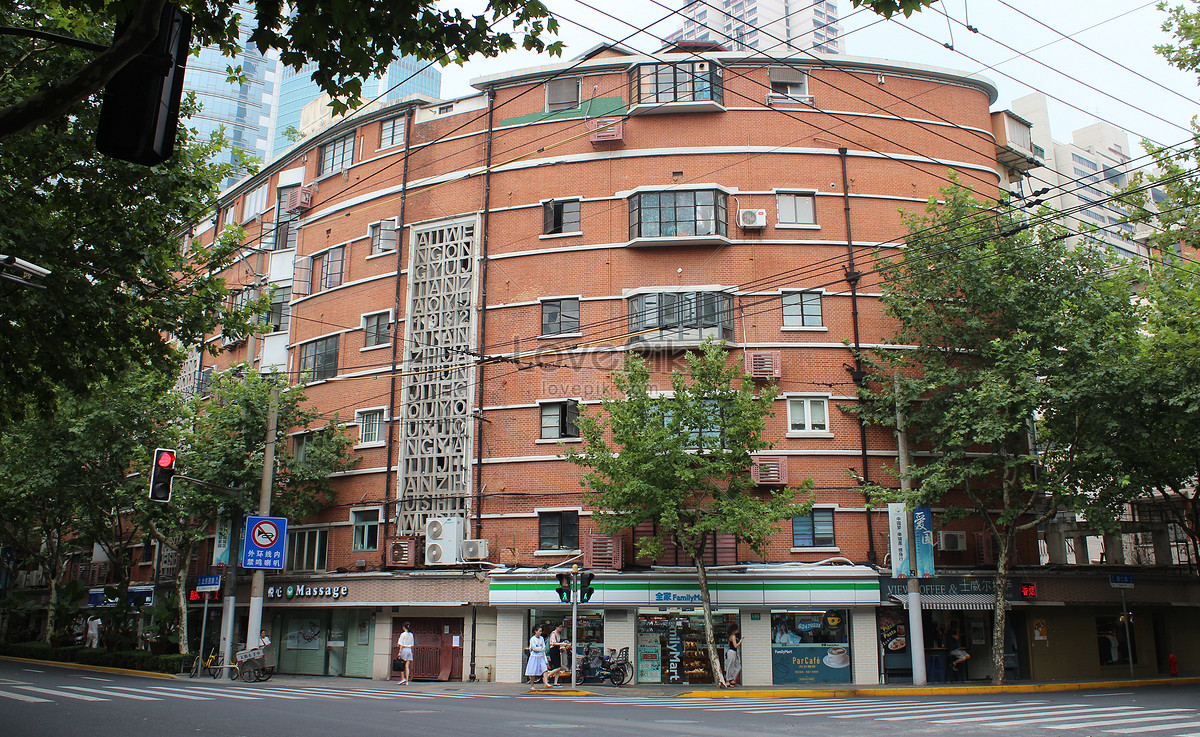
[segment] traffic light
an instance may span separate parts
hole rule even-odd
[[[154,452],[150,473],[149,498],[154,501],[163,502],[170,502],[173,478],[175,474],[176,451],[172,449],[157,448]]]
[[[560,585],[555,590],[558,594],[562,602],[567,603],[571,603],[571,579],[572,577],[570,573],[561,573],[556,575]]]
[[[591,583],[595,576],[592,572],[585,571],[580,574],[579,590],[580,590],[580,602],[588,602],[594,593]]]
[[[97,149],[108,156],[138,164],[155,165],[164,162],[173,155],[183,88],[184,72],[191,41],[191,16],[168,4],[164,5],[157,36],[144,52],[135,57],[116,73],[105,86],[97,132]],[[126,28],[123,22],[117,29],[117,38]]]

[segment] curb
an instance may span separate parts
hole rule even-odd
[[[551,696],[598,696],[595,692],[579,689],[562,688],[556,689],[532,689],[524,692],[519,695],[528,696],[540,696],[544,695]]]
[[[177,675],[138,670],[76,663],[61,661],[49,661],[8,656],[0,656],[2,660],[35,664],[46,666],[55,666],[64,668],[116,674],[121,674],[171,680],[175,679]]]
[[[924,686],[860,687],[817,689],[750,689],[689,691],[678,694],[678,698],[784,698],[827,697],[839,698],[865,696],[932,695],[1019,693],[1054,692],[1080,690],[1200,684],[1200,677],[1170,678],[1109,681],[1041,683],[993,685],[974,685],[949,687],[937,686]]]

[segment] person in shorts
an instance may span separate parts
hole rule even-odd
[[[400,658],[404,664],[403,674],[401,678],[398,682],[399,685],[404,685],[409,683],[411,679],[411,672],[413,657],[413,649],[415,645],[415,637],[411,630],[411,623],[406,621],[402,626],[402,630],[397,643],[400,648]]]

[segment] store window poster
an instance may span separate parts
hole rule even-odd
[[[851,663],[846,610],[829,610],[824,612],[778,613],[772,614],[773,645],[772,650],[773,683],[845,683],[851,680]]]

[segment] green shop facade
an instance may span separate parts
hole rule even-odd
[[[821,683],[878,684],[880,667],[876,613],[880,603],[880,576],[872,567],[851,565],[755,565],[709,571],[715,636],[722,645],[729,630],[736,625],[742,632],[743,684],[750,685]],[[694,570],[656,569],[639,572],[596,572],[591,600],[579,605],[575,650],[578,656],[589,647],[618,652],[626,648],[636,683],[697,684],[713,683],[713,676],[704,647],[702,601]],[[540,569],[494,571],[489,578],[489,602],[496,612],[497,641],[496,681],[519,682],[525,673],[527,647],[534,626],[564,624],[569,639],[571,607],[558,599],[556,572]]]

